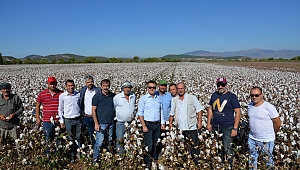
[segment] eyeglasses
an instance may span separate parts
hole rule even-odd
[[[226,86],[226,83],[219,82],[218,84],[217,82],[217,87],[221,86],[224,87]]]
[[[253,96],[258,97],[262,94],[250,94],[251,97],[255,97]]]
[[[156,87],[148,87],[148,89],[156,89]]]

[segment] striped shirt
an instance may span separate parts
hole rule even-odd
[[[63,93],[63,92],[59,90],[53,96],[49,91],[49,89],[43,90],[45,91],[40,92],[37,98],[36,102],[40,102],[43,107],[43,112],[42,110],[43,119],[42,117],[43,122],[51,122],[50,119],[52,116],[54,121],[59,119],[56,117],[58,114],[59,96],[59,95]]]

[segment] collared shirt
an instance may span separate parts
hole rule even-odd
[[[129,97],[129,102],[125,97],[123,90],[122,92],[116,95],[113,100],[114,104],[114,106],[116,113],[117,120],[121,122],[127,122],[132,121],[134,117],[135,99],[135,94],[132,92],[130,92]]]
[[[178,102],[178,121],[179,129],[184,130],[195,130],[197,129],[197,125],[196,124],[194,125],[190,128],[188,127],[187,112],[187,93],[184,94],[184,99],[182,100],[179,99]],[[194,106],[197,113],[204,109],[203,107],[195,96],[193,96],[194,102]],[[175,104],[172,104],[170,114],[172,116],[174,116],[175,110]]]
[[[21,100],[19,96],[15,94],[10,94],[8,100],[4,99],[3,95],[1,93],[0,95],[0,114],[6,116],[6,117],[13,113],[15,114],[10,121],[6,121],[0,120],[0,128],[7,129],[11,128],[19,124],[19,115],[23,112],[24,108]]]
[[[171,93],[167,92],[164,93],[164,95],[160,95],[159,91],[157,91],[154,93],[160,97],[162,101],[162,105],[164,117],[164,120],[165,122],[169,120],[171,107],[172,97]]]
[[[43,107],[42,113],[43,115],[43,122],[50,122],[50,121],[51,116],[54,120],[57,120],[56,115],[57,117],[58,111],[59,99],[59,95],[63,93],[61,90],[59,90],[54,94],[52,95],[49,91],[49,89],[45,89],[44,91],[40,92],[37,98],[36,102],[40,102]]]
[[[64,123],[64,119],[62,118],[75,118],[80,116],[80,106],[79,102],[80,98],[80,93],[76,91],[71,95],[66,91],[60,95],[59,98],[59,105],[58,109],[59,119],[60,123]]]
[[[163,124],[165,123],[164,121],[163,114],[162,103],[161,98],[156,95],[155,95],[153,99],[150,94],[146,94],[141,97],[138,104],[138,111],[137,115],[140,116],[144,116],[144,120],[147,121],[151,121],[153,122],[160,121],[162,125]]]
[[[84,99],[84,112],[85,114],[92,115],[92,99],[96,92],[95,90],[96,88],[94,87],[91,91],[87,88],[85,92]]]
[[[97,107],[96,112],[99,124],[110,124],[114,118],[115,114],[114,109],[113,99],[115,95],[115,93],[113,93],[109,91],[108,97],[101,92],[95,94],[92,99],[92,106],[96,106]]]

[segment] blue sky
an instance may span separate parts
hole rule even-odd
[[[87,56],[126,57],[131,58],[136,55],[142,57],[161,57],[168,54],[179,54],[199,50],[204,50],[212,52],[219,52],[245,50],[255,48],[274,50],[288,49],[295,50],[300,50],[300,0],[294,0],[207,0],[153,0],[149,1],[143,0],[84,0],[0,0],[0,51],[4,56],[8,55],[21,58],[31,54],[44,55],[69,53]]]

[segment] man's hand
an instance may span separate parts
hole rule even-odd
[[[233,137],[237,136],[237,130],[232,129],[231,133],[231,137]]]
[[[95,131],[100,131],[101,126],[99,125],[101,124],[95,124]]]
[[[201,129],[202,127],[202,122],[198,122],[198,129]]]
[[[7,117],[6,116],[6,121],[7,121],[11,120],[14,116],[16,114],[13,113],[11,114]]]
[[[0,114],[0,120],[6,121],[6,117],[4,115]]]
[[[60,123],[60,126],[61,128],[65,128],[65,124],[64,123]]]
[[[143,128],[142,126],[143,132],[148,132],[148,130],[147,126],[143,126]]]
[[[212,130],[212,125],[211,124],[207,124],[206,128],[211,132]]]
[[[165,125],[163,124],[161,124],[161,130],[165,130]]]
[[[41,125],[41,121],[40,117],[37,117],[36,119],[36,123],[39,125]]]

